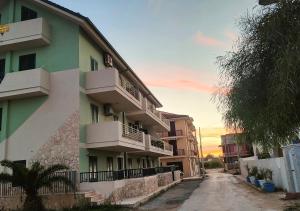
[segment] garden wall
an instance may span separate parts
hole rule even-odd
[[[252,157],[248,158],[240,158],[240,167],[242,176],[246,178],[248,174],[246,166],[248,165],[249,168],[256,166],[258,169],[265,168],[272,170],[273,175],[272,176],[273,183],[274,183],[277,188],[280,188],[284,190],[288,190],[288,184],[287,171],[284,159],[283,157],[276,158],[262,159],[258,160],[257,157]]]
[[[173,177],[172,172],[168,172],[146,177],[138,178],[127,179],[114,181],[108,181],[88,183],[80,183],[80,191],[94,191],[102,195],[105,199],[109,199],[110,201],[115,202],[123,199],[146,195],[152,193],[156,191],[161,187],[171,184],[173,181]],[[180,171],[174,171],[174,177],[175,181],[180,180]]]

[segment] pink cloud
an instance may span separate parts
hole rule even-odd
[[[145,84],[149,86],[156,87],[169,88],[173,89],[190,90],[206,93],[213,93],[215,90],[214,86],[211,86],[211,85],[199,82],[200,81],[193,80],[179,79],[181,80],[175,79],[163,79],[165,80],[159,79],[161,80],[157,80],[145,81]]]
[[[227,45],[223,42],[219,40],[212,37],[207,36],[202,33],[203,32],[199,32],[195,35],[195,39],[194,37],[196,43],[204,46],[221,47],[226,47]]]

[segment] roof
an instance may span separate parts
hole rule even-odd
[[[37,3],[43,6],[47,5],[48,7],[49,8],[54,9],[58,12],[64,13],[68,13],[69,15],[69,19],[74,22],[80,25],[87,33],[88,34],[90,34],[90,30],[91,30],[98,36],[111,51],[114,56],[116,56],[125,67],[125,69],[129,71],[137,81],[144,89],[145,94],[149,97],[152,102],[158,107],[162,107],[162,105],[159,101],[147,87],[131,68],[120,55],[108,41],[104,36],[92,22],[89,18],[62,6],[51,1],[47,0],[32,0],[32,2]],[[83,26],[78,20],[79,19],[85,23],[89,28]],[[95,42],[99,44],[97,41]]]
[[[187,115],[179,114],[170,113],[162,111],[162,115],[166,118],[168,119],[183,118],[191,118]]]

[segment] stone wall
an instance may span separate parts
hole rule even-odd
[[[164,173],[152,176],[147,176],[149,177],[130,179],[124,180],[124,184],[123,182],[121,186],[113,190],[111,190],[111,194],[107,197],[107,191],[104,195],[104,192],[101,193],[101,184],[99,184],[97,190],[93,190],[100,193],[110,202],[113,203],[123,199],[136,197],[146,195],[152,193],[156,191],[161,187],[166,186],[172,183],[173,181],[173,177],[172,172],[167,172],[169,173]],[[181,180],[180,179],[180,171],[175,171],[174,173],[174,177],[175,181]],[[119,181],[114,181],[111,183],[118,183],[118,185],[115,184],[111,186],[115,187],[120,185]]]
[[[75,206],[77,206],[83,203],[87,203],[86,198],[85,200],[84,195],[80,194],[75,194],[72,193],[68,194],[55,194],[44,196],[42,196],[42,200],[45,207],[49,209],[54,209],[71,208]],[[19,209],[22,208],[25,198],[24,194],[23,196],[19,195],[18,196],[10,197],[6,197],[0,198],[0,210],[2,211]]]

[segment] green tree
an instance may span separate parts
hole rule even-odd
[[[67,166],[58,164],[47,167],[42,166],[39,162],[34,162],[30,168],[27,168],[23,165],[6,160],[2,160],[0,164],[4,167],[11,169],[13,173],[12,174],[6,173],[0,173],[0,182],[5,183],[11,183],[18,187],[21,187],[24,191],[26,195],[24,206],[24,211],[40,211],[45,210],[40,196],[38,194],[39,189],[44,188],[48,188],[52,191],[53,184],[58,182],[63,183],[72,188],[74,188],[73,183],[67,177],[60,175],[54,173],[60,171],[67,170],[68,168]]]
[[[221,68],[219,92],[217,94],[218,103],[219,107],[223,113],[223,117],[227,127],[242,129],[244,135],[249,139],[261,144],[266,148],[276,146],[287,143],[298,134],[300,126],[300,26],[300,0],[278,0],[277,4],[266,6],[261,9],[257,9],[253,14],[242,18],[240,22],[241,35],[236,45],[236,51],[227,53],[225,56],[218,58],[218,62]]]

